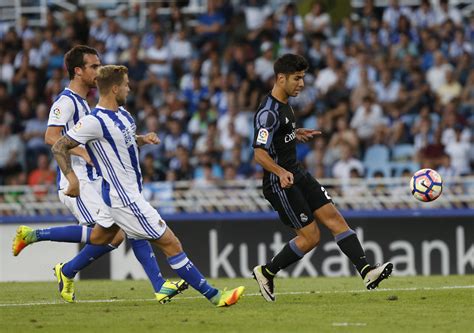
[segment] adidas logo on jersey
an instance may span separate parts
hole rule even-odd
[[[288,124],[289,122],[289,120],[286,116],[285,118],[285,124]]]

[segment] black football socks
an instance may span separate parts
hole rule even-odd
[[[262,271],[263,275],[269,279],[274,277],[280,270],[285,268],[298,261],[303,257],[305,253],[298,248],[295,243],[294,238],[289,242],[284,247],[270,262],[263,266]]]
[[[367,273],[371,268],[366,259],[365,253],[355,232],[351,229],[335,236],[335,240],[342,251],[350,260],[354,264],[360,275],[364,278]]]

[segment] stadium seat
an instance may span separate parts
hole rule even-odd
[[[392,172],[394,177],[401,177],[403,173],[405,170],[409,170],[411,174],[412,174],[417,171],[420,167],[418,163],[414,162],[391,162],[390,165]]]
[[[392,161],[410,161],[412,160],[415,153],[415,149],[413,145],[411,144],[398,144],[400,145],[395,145],[392,149]]]
[[[366,168],[366,169],[370,169],[371,167],[378,166],[388,165],[389,159],[389,148],[384,145],[377,144],[370,147],[367,150],[364,157],[364,164]]]
[[[389,164],[387,163],[388,164],[383,164],[368,166],[366,169],[366,178],[374,178],[375,173],[380,172],[383,174],[384,178],[390,178],[391,176],[391,170],[392,170]]]

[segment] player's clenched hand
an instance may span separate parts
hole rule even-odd
[[[301,142],[306,142],[313,138],[314,136],[319,135],[323,132],[312,129],[302,128],[298,128],[296,131],[296,139]]]
[[[282,188],[289,188],[293,185],[294,177],[292,173],[287,171],[288,170],[282,170],[278,175],[278,176],[280,180],[280,184]]]
[[[161,141],[157,135],[156,133],[151,132],[149,133],[148,133],[143,136],[142,136],[144,145],[145,144],[159,144]]]
[[[68,187],[64,192],[65,195],[71,197],[78,197],[80,194],[80,190],[79,181],[76,175],[72,172],[70,172],[66,177],[69,183]]]

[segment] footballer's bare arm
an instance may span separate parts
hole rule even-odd
[[[71,156],[69,150],[78,146],[80,144],[74,140],[67,136],[63,136],[52,146],[52,151],[57,162],[60,168],[64,175],[66,175],[72,171],[71,160]]]
[[[61,132],[63,129],[63,127],[55,126],[51,126],[47,128],[45,135],[45,143],[50,145],[52,146],[62,137]],[[85,148],[78,146],[70,150],[70,154],[78,156],[84,159],[89,165],[93,166],[93,163],[88,153]]]
[[[79,185],[79,181],[77,177],[72,168],[71,157],[69,150],[77,147],[79,143],[67,136],[63,136],[52,146],[52,151],[57,162],[61,170],[66,177],[69,183],[68,187],[63,193],[68,196],[75,197],[79,196],[80,192]]]

